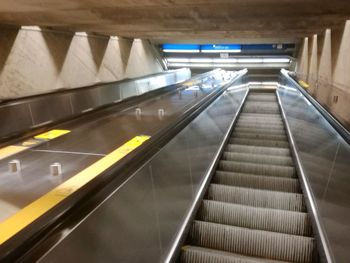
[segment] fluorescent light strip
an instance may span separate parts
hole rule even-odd
[[[239,49],[235,49],[231,50],[201,50],[202,53],[239,53],[242,51]]]
[[[179,50],[175,49],[163,49],[163,52],[170,53],[200,53],[200,50],[193,50],[177,49]]]

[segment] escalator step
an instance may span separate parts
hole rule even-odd
[[[313,250],[315,246],[314,238],[257,230],[253,230],[245,228],[224,225],[199,221],[194,221],[190,233],[189,239],[191,245],[200,246],[229,252],[270,259],[297,262],[312,262]]]
[[[285,135],[286,133],[284,129],[274,129],[269,127],[261,128],[256,128],[252,129],[251,127],[236,127],[234,131],[237,132],[246,133],[253,132],[257,133],[270,134]]]
[[[243,227],[252,229],[256,229],[287,234],[309,236],[311,233],[311,226],[307,213],[294,212],[282,210],[261,208],[254,207],[207,200],[203,200],[197,216],[197,220],[221,224]]]
[[[280,191],[294,193],[300,193],[301,189],[299,183],[299,181],[295,178],[283,178],[273,177],[261,175],[248,174],[240,173],[236,173],[220,171],[216,171],[215,175],[213,178],[212,183],[217,184],[221,184],[242,187],[257,189],[275,191]]]
[[[288,141],[287,137],[286,135],[274,134],[257,133],[249,132],[251,133],[244,132],[246,133],[238,132],[234,132],[232,135],[232,137],[237,138],[254,139],[258,139],[275,140],[284,141]]]
[[[257,164],[253,163],[241,162],[221,160],[219,163],[219,169],[223,171],[243,173],[254,174],[281,177],[296,177],[296,171],[294,167],[266,164]]]
[[[254,101],[247,101],[243,107],[243,108],[242,112],[247,113],[269,113],[276,114],[280,112],[279,109],[278,104],[274,102],[269,103],[267,102],[262,103],[258,103]]]
[[[293,166],[293,160],[291,157],[287,156],[275,156],[272,158],[271,156],[260,154],[250,154],[246,153],[230,152],[225,151],[222,156],[222,160],[236,161],[243,162],[255,163],[266,164],[278,165],[289,166]]]
[[[283,124],[283,123],[282,119],[280,119],[273,117],[251,117],[245,116],[247,117],[240,117],[239,120],[242,123],[261,123],[269,123],[279,125]]]
[[[180,263],[282,263],[286,261],[280,261],[263,259],[254,257],[250,257],[238,254],[230,253],[222,251],[192,246],[184,246],[182,249],[181,259]]]
[[[294,211],[305,212],[305,206],[302,194],[296,193],[289,193],[274,191],[255,189],[240,187],[223,185],[215,184],[210,184],[207,194],[207,199],[217,201],[260,207]]]
[[[243,112],[239,115],[240,119],[242,117],[246,118],[244,117],[263,118],[273,118],[282,120],[281,115],[279,113],[275,114],[271,114],[255,113],[243,113]]]
[[[274,156],[289,156],[291,155],[290,150],[289,148],[282,148],[272,147],[262,146],[244,145],[240,145],[228,144],[226,148],[226,151],[231,152],[236,152],[252,154],[262,154]]]
[[[258,94],[250,94],[247,99],[247,101],[254,101],[258,102],[262,101],[267,102],[277,102],[276,96],[273,94],[269,95],[265,94],[262,95]]]
[[[283,126],[283,121],[278,119],[265,117],[266,118],[254,118],[244,117],[240,117],[238,121],[238,123],[243,124],[245,123],[250,124],[267,124],[267,123],[278,126]]]
[[[288,148],[289,146],[289,145],[288,141],[271,140],[257,139],[236,138],[235,138],[230,138],[230,139],[229,143],[232,144],[249,145],[260,146],[277,147],[284,148]]]
[[[237,128],[247,128],[251,130],[260,129],[271,129],[284,130],[284,126],[280,124],[272,123],[274,124],[268,123],[264,123],[242,122],[238,121],[236,125]]]

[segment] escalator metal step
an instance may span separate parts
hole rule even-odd
[[[256,229],[274,232],[285,233],[285,234],[309,236],[311,233],[311,225],[307,213],[294,212],[282,210],[261,208],[254,207],[236,204],[232,204],[208,200],[203,200],[197,216],[197,220],[221,224],[243,227],[252,229]]]
[[[285,166],[277,165],[253,163],[241,162],[221,160],[219,163],[218,168],[223,171],[243,173],[254,174],[281,177],[296,177],[296,171],[294,167]]]
[[[189,235],[189,239],[192,245],[198,246],[230,252],[269,259],[297,262],[312,262],[314,245],[315,247],[315,242],[313,238],[266,231],[256,230],[213,223],[198,221],[194,221]]]
[[[261,118],[244,117],[240,117],[238,121],[238,122],[243,124],[244,123],[252,124],[256,123],[257,124],[266,123],[275,124],[281,126],[283,125],[283,121],[279,119],[266,117],[263,118],[259,117]]]
[[[280,261],[263,259],[259,258],[246,256],[238,254],[230,253],[222,251],[211,249],[201,247],[191,246],[184,246],[182,249],[181,259],[180,263],[282,263],[286,261]]]
[[[236,152],[254,154],[262,154],[274,156],[290,156],[291,154],[290,149],[288,148],[269,147],[265,146],[244,145],[231,144],[227,144],[226,151],[231,152]]]
[[[247,133],[252,132],[258,133],[271,134],[285,135],[286,133],[284,129],[274,129],[269,127],[261,128],[256,128],[252,129],[251,127],[236,127],[234,131],[237,132]]]
[[[275,191],[280,191],[294,193],[301,193],[301,187],[300,189],[299,181],[295,178],[283,178],[273,177],[261,175],[248,174],[240,173],[236,173],[220,171],[216,171],[215,175],[212,180],[212,183],[242,187],[257,189]]]
[[[273,140],[259,139],[255,139],[237,138],[230,138],[230,144],[250,145],[259,146],[278,147],[283,148],[288,148],[289,146],[289,145],[288,141]]]
[[[247,99],[247,101],[253,101],[262,102],[260,101],[269,102],[277,102],[276,96],[273,94],[269,95],[271,94],[261,94],[263,95],[257,94],[250,94]]]
[[[250,130],[255,129],[273,129],[284,130],[284,126],[280,124],[276,123],[270,124],[272,123],[264,123],[242,122],[238,121],[236,125],[237,128],[249,128]]]
[[[274,102],[269,103],[267,102],[261,103],[257,103],[254,101],[247,101],[243,107],[243,108],[242,112],[247,113],[270,113],[275,114],[280,112],[279,109],[278,104]]]
[[[241,118],[249,117],[258,118],[256,117],[263,118],[273,118],[282,120],[281,115],[279,113],[275,114],[271,114],[255,113],[243,113],[243,112],[238,116]]]
[[[246,153],[230,152],[225,151],[222,156],[222,160],[236,161],[243,162],[255,163],[264,164],[280,165],[287,166],[293,166],[293,160],[291,157],[287,156],[274,156],[273,158],[270,156],[262,154],[250,154]]]
[[[217,201],[260,207],[294,211],[303,212],[306,210],[302,194],[294,193],[289,193],[274,191],[255,189],[240,187],[223,185],[215,184],[210,184],[207,194],[207,199]]]
[[[257,133],[249,132],[251,133],[246,132],[242,133],[243,132],[234,132],[232,136],[232,137],[237,138],[253,139],[268,140],[276,140],[283,141],[287,142],[288,140],[286,135],[274,134]]]

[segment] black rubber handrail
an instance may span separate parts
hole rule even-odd
[[[298,82],[291,76],[289,71],[282,69],[281,74],[297,88],[304,96],[320,113],[342,137],[349,145],[350,143],[350,133],[333,115],[329,112],[315,99],[306,91],[302,88]]]

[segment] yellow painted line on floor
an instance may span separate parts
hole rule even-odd
[[[38,139],[51,140],[66,134],[71,132],[69,131],[71,130],[51,130],[44,133],[34,136],[35,139]]]
[[[0,245],[5,242],[17,233],[26,227],[59,203],[73,193],[105,171],[135,149],[141,145],[151,137],[149,136],[144,135],[140,136],[137,136],[127,142],[112,152],[77,174],[49,192],[27,206],[12,216],[0,223]]]
[[[0,149],[0,160],[6,158],[10,156],[21,152],[29,148],[24,146],[11,145]]]

